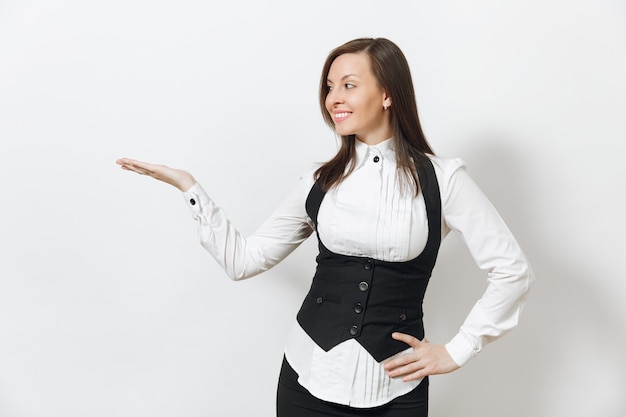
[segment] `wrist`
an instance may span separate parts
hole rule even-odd
[[[190,178],[184,178],[177,184],[177,188],[182,192],[186,192],[190,190],[195,184],[196,183],[195,179],[191,176],[188,177]]]

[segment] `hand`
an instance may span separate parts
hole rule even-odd
[[[146,175],[174,186],[183,192],[189,190],[196,182],[193,176],[186,171],[178,169],[171,168],[167,166],[148,163],[125,158],[121,158],[115,162],[120,165],[122,169],[131,171],[142,175]]]
[[[384,365],[384,367],[390,377],[401,377],[406,382],[423,378],[429,375],[442,374],[451,372],[459,368],[447,351],[444,345],[432,344],[425,339],[422,341],[410,335],[402,333],[394,332],[392,337],[413,347],[413,352],[408,353],[388,361]]]

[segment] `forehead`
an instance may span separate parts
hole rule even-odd
[[[329,80],[339,79],[347,75],[355,75],[359,77],[364,78],[373,76],[371,69],[369,56],[364,53],[347,53],[339,56],[334,60],[330,67],[328,75]]]

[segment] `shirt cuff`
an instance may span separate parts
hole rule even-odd
[[[207,194],[199,183],[196,182],[188,191],[182,193],[187,206],[190,210],[195,219],[201,212],[203,207],[205,207],[211,201]]]
[[[467,336],[462,333],[458,333],[451,341],[444,346],[456,364],[460,367],[466,364],[471,359],[478,354],[480,350],[472,342]]]

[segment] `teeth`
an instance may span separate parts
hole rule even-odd
[[[343,113],[338,113],[335,115],[337,119],[338,118],[342,118],[346,117],[351,113],[347,112],[341,112]]]

